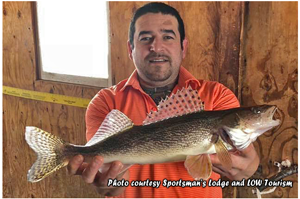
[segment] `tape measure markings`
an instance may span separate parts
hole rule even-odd
[[[78,107],[87,108],[88,105],[91,99],[73,97],[69,96],[41,92],[35,91],[27,90],[16,88],[5,86],[3,86],[3,94],[29,99],[41,101],[54,103],[68,105]]]

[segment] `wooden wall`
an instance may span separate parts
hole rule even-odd
[[[263,178],[267,178],[277,173],[277,167],[273,166],[274,161],[280,162],[288,158],[294,164],[298,164],[298,63],[298,2],[256,2],[254,3],[249,3],[246,7],[244,38],[244,43],[242,51],[242,82],[241,103],[245,106],[250,106],[258,104],[274,104],[278,106],[280,112],[279,116],[283,122],[279,127],[260,136],[255,143],[255,146],[260,158],[262,167],[262,171],[255,175]],[[291,188],[277,188],[272,194],[263,195],[264,197],[273,198],[284,197],[282,198],[294,197],[298,197],[298,175],[294,175],[283,179],[293,181],[295,187]],[[238,192],[238,197],[244,197],[255,196],[251,194],[251,189],[240,188]]]
[[[166,2],[179,10],[185,23],[187,37],[189,41],[188,55],[182,64],[198,78],[220,81],[234,91],[240,98],[242,105],[275,104],[279,106],[283,123],[279,128],[260,137],[255,145],[261,159],[262,177],[268,177],[276,173],[276,169],[272,165],[273,161],[281,161],[285,158],[289,158],[293,163],[297,164],[298,141],[297,130],[297,105],[298,99],[297,82],[298,78],[297,69],[297,36],[297,21],[298,15],[297,2],[253,2],[249,3],[239,2]],[[24,128],[28,125],[38,126],[59,136],[66,140],[76,144],[85,144],[85,124],[84,119],[85,109],[24,99],[3,95],[3,197],[99,197],[92,186],[87,185],[77,176],[68,176],[64,169],[38,183],[32,184],[27,182],[26,173],[36,158],[34,152],[29,148],[24,139]],[[99,88],[37,80],[37,67],[32,8],[31,2],[3,2],[3,85],[25,89],[59,94],[78,97],[92,98]],[[129,60],[126,47],[129,23],[133,12],[145,2],[109,2],[112,80],[116,83],[130,75],[134,68],[133,63]],[[224,190],[224,197],[253,197],[250,189],[244,188],[238,189],[228,188]],[[298,197],[297,185],[292,188],[279,188],[272,194],[266,197]],[[297,176],[292,176],[288,179],[293,181],[297,184]]]

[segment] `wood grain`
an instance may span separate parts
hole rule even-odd
[[[282,123],[279,127],[260,136],[255,144],[257,150],[261,161],[262,169],[260,177],[267,178],[276,174],[278,168],[273,165],[275,161],[280,162],[288,158],[294,164],[298,164],[298,130],[297,126],[298,122],[298,96],[297,86],[298,82],[298,50],[297,9],[297,2],[252,2],[247,5],[247,13],[245,23],[245,40],[243,60],[244,58],[242,89],[242,105],[247,106],[266,104],[273,104],[278,106],[279,110],[277,117],[281,118]],[[275,192],[262,196],[271,198],[278,197],[298,197],[297,188],[295,185],[293,188],[277,188]],[[250,189],[239,188],[238,197],[248,197],[252,195]],[[283,180],[290,180],[297,184],[297,175],[293,175]]]
[[[225,85],[233,91],[237,96],[238,90],[238,80],[239,66],[238,59],[240,39],[241,19],[241,10],[242,2],[180,2],[173,3],[172,1],[171,5],[178,9],[181,14],[182,12],[182,17],[185,22],[187,39],[189,39],[188,54],[183,64],[196,78],[217,81]]]
[[[34,43],[32,26],[31,19],[31,12],[30,3],[26,2],[19,2],[18,4],[14,3],[3,2],[3,66],[8,66],[3,68],[3,82],[8,86],[15,86],[19,88],[32,89],[34,79],[35,69],[35,58]]]

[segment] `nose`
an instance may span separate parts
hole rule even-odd
[[[163,41],[158,38],[155,38],[150,45],[150,51],[153,52],[163,52],[164,50],[164,48]]]

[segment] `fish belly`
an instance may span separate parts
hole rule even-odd
[[[166,152],[164,152],[158,151],[157,153],[147,154],[140,153],[140,154],[136,153],[134,154],[121,154],[110,156],[103,157],[106,164],[115,161],[120,161],[124,164],[152,164],[170,162],[176,162],[185,161],[186,157],[191,155],[208,154],[212,154],[216,152],[215,147],[211,144],[207,145],[209,146],[202,146],[200,145],[194,148],[187,149],[182,151],[173,152],[177,150],[170,150]]]

